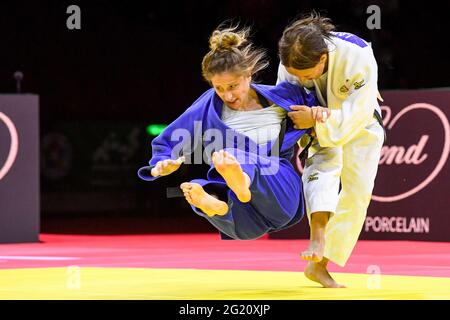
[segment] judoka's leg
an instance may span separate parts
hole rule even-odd
[[[307,250],[302,252],[301,257],[305,260],[318,262],[322,259],[325,245],[325,236],[326,226],[329,219],[335,211],[338,203],[338,198],[340,178],[342,166],[342,148],[324,148],[320,147],[317,141],[313,144],[311,152],[313,153],[306,161],[302,177],[305,200],[310,228],[310,242]]]
[[[321,284],[327,288],[345,288],[345,286],[337,283],[331,276],[327,270],[327,266],[329,261],[327,258],[323,258],[320,262],[309,261],[304,271],[305,276],[309,279],[313,281],[317,282]]]
[[[186,198],[190,203],[193,210],[196,214],[204,218],[210,223],[222,234],[224,234],[233,239],[247,239],[245,234],[241,238],[241,234],[236,232],[236,225],[235,212],[243,209],[239,206],[247,206],[247,204],[240,203],[233,193],[220,176],[217,180],[214,177],[210,179],[195,179],[189,182],[183,183],[183,190],[186,190]],[[201,189],[199,192],[199,185]]]
[[[323,259],[323,255],[325,244],[325,234],[326,226],[329,220],[330,212],[315,212],[311,214],[310,231],[310,240],[309,245],[307,249],[301,253],[301,258],[308,261],[319,262]]]
[[[357,241],[366,217],[367,209],[369,205],[379,162],[381,149],[384,137],[383,128],[376,122],[363,130],[358,136],[344,146],[343,151],[343,167],[341,177],[342,189],[339,195],[339,202],[335,213],[328,223],[325,237],[326,241],[324,255],[333,262],[344,267]]]
[[[342,148],[338,147],[334,148],[321,148],[316,140],[311,149],[312,154],[307,160],[302,176],[305,200],[310,227],[310,242],[307,250],[301,253],[302,258],[309,261],[307,266],[304,271],[306,277],[311,280],[320,283],[325,287],[335,288],[344,287],[335,282],[327,270],[328,259],[324,255],[326,243],[326,229],[329,219],[335,213],[338,202],[339,185],[342,166]]]
[[[227,203],[207,193],[200,184],[192,182],[185,182],[180,185],[186,199],[189,204],[198,208],[202,210],[206,214],[210,217],[217,215],[225,215],[229,209]]]
[[[251,180],[249,176],[243,171],[241,165],[233,155],[228,152],[224,150],[219,150],[221,151],[214,152],[212,156],[212,161],[214,166],[216,170],[223,178],[228,186],[236,195],[239,200],[244,203],[251,201],[251,195],[250,188]]]

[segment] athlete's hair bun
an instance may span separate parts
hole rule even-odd
[[[223,30],[215,30],[211,36],[209,40],[209,45],[211,50],[215,51],[219,50],[229,50],[235,47],[237,48],[245,42],[247,37],[247,31],[245,30],[238,32],[234,32],[236,28],[231,28]]]

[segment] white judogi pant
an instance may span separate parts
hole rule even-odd
[[[362,130],[351,140],[341,147],[321,147],[316,138],[311,146],[302,177],[308,219],[311,223],[311,214],[315,212],[330,212],[330,219],[326,228],[324,257],[343,267],[350,256],[361,232],[370,202],[384,138],[384,131],[380,124],[375,120]],[[338,191],[341,182],[341,192]]]
[[[306,167],[302,176],[307,212],[310,221],[311,213],[322,211],[331,212],[330,219],[326,228],[326,240],[324,256],[340,266],[345,265],[356,243],[364,223],[374,184],[384,137],[383,129],[373,115],[375,110],[382,113],[377,100],[382,100],[378,91],[378,66],[371,47],[366,41],[354,35],[343,32],[337,32],[329,39],[324,39],[328,47],[328,70],[321,77],[312,81],[320,105],[328,107],[332,112],[325,123],[315,123],[314,128],[318,139],[309,151]],[[277,82],[286,81],[300,84],[296,77],[288,73],[285,67],[280,64]],[[307,80],[303,85],[313,87]],[[339,182],[342,188],[339,193]]]

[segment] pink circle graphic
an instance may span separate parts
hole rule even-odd
[[[381,196],[373,195],[372,198],[373,200],[381,202],[392,202],[401,200],[406,198],[418,192],[430,184],[433,179],[437,176],[444,166],[448,158],[449,153],[450,149],[450,125],[447,118],[443,112],[437,107],[429,104],[423,103],[417,103],[409,106],[400,111],[394,118],[390,124],[389,123],[388,129],[391,129],[398,120],[402,116],[410,111],[420,109],[424,109],[429,110],[433,112],[438,116],[441,121],[444,128],[445,137],[443,150],[438,163],[430,175],[423,181],[418,185],[410,190],[395,196]]]
[[[18,152],[18,136],[16,128],[14,124],[9,117],[7,117],[4,113],[0,112],[0,120],[3,121],[6,125],[9,131],[11,138],[11,143],[10,148],[7,159],[6,160],[3,166],[1,167],[0,172],[0,180],[2,180],[4,176],[8,173],[14,163],[15,160]]]

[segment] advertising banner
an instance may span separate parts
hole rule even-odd
[[[30,94],[22,95],[7,94],[9,95],[0,95],[0,243],[29,242],[37,242],[39,233],[40,202],[39,157],[39,96]]]
[[[450,90],[440,89],[431,90],[399,90],[382,92],[383,101],[382,106],[383,122],[386,128],[387,140],[382,150],[374,191],[360,239],[450,241],[450,167],[448,160],[450,149]],[[271,234],[270,238],[309,238],[309,227],[306,218],[297,225],[281,232]],[[298,170],[303,170],[297,161]]]

